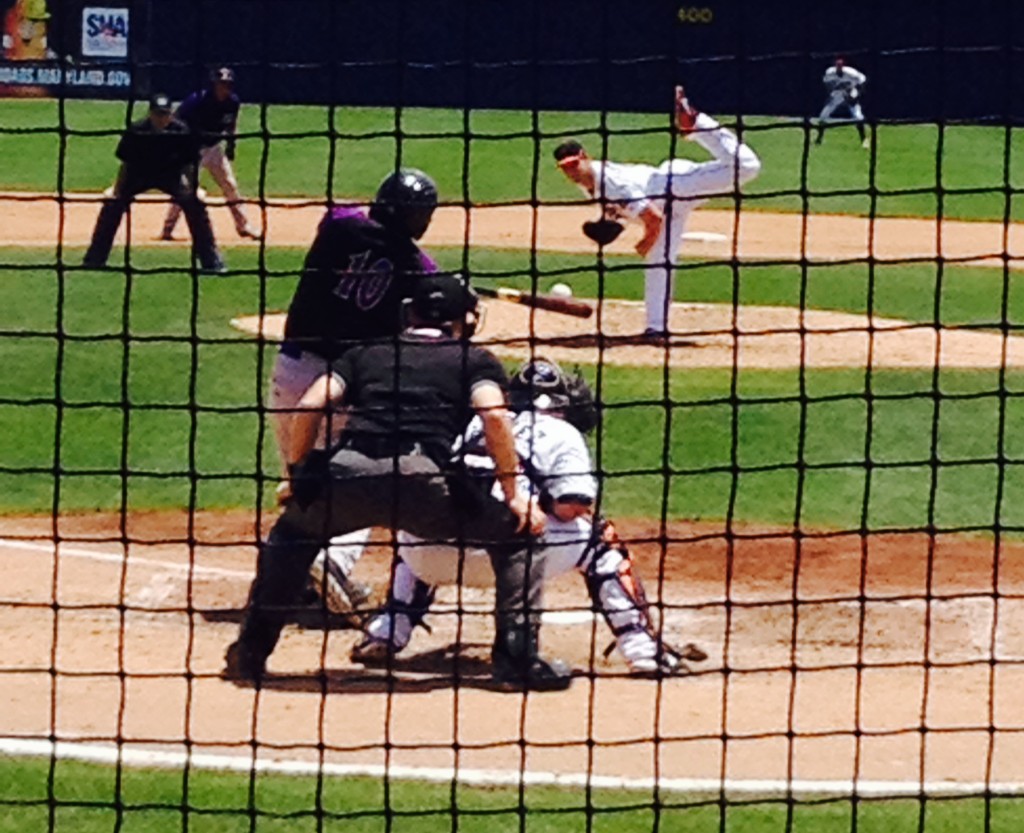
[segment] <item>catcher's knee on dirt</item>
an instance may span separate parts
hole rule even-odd
[[[634,673],[673,674],[687,671],[684,660],[699,662],[706,658],[706,654],[696,646],[688,644],[680,651],[673,649],[656,636],[649,615],[649,606],[640,577],[635,574],[628,550],[618,538],[609,522],[602,520],[595,526],[596,538],[593,553],[583,568],[585,580],[594,606],[602,615],[615,637],[615,645]]]

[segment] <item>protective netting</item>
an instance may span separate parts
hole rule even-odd
[[[984,3],[971,16],[946,2],[930,17],[866,7],[774,3],[626,8],[601,0],[559,10],[541,4],[200,2],[99,7],[7,2],[0,113],[0,277],[7,301],[0,313],[1,626],[6,637],[0,665],[0,816],[22,830],[644,829],[687,830],[1010,830],[1019,828],[1024,712],[1018,692],[1024,647],[1019,299],[1019,12],[1009,1]],[[551,513],[557,472],[572,480],[565,503],[583,503],[592,472],[604,537],[573,526],[565,543],[530,553],[548,561],[540,647],[575,670],[568,690],[520,692],[494,672],[494,577],[488,557],[437,553],[383,528],[336,544],[286,603],[284,631],[262,675],[227,654],[247,613],[260,544],[275,527],[288,418],[335,355],[295,327],[328,313],[332,293],[370,317],[394,258],[382,257],[364,216],[383,178],[402,167],[422,170],[440,198],[420,245],[438,269],[460,274],[486,295],[478,341],[514,372],[528,358],[580,367],[601,417],[582,454],[555,427],[528,432],[524,468]],[[185,169],[140,176],[130,149],[113,156],[131,124],[199,92],[230,81],[242,115],[199,128],[200,193]],[[524,385],[562,415],[564,391],[541,370]],[[604,216],[625,229],[601,248],[584,235],[583,223]],[[318,274],[329,291],[295,306],[299,275]],[[263,559],[305,559],[303,547],[277,539]],[[270,571],[263,585],[293,581],[292,568]],[[345,446],[373,460],[382,443]],[[387,454],[420,454],[404,437]]]

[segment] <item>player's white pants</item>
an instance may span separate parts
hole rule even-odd
[[[270,387],[270,415],[284,472],[284,450],[290,442],[292,426],[296,408],[302,396],[315,380],[331,370],[329,364],[324,358],[304,350],[298,359],[279,352],[275,360]],[[325,551],[325,555],[337,564],[348,576],[362,554],[371,531],[366,529],[331,539],[329,547]],[[318,448],[325,448],[328,421],[321,429],[316,442]],[[335,438],[338,434],[340,427],[340,419],[330,431]]]
[[[617,578],[627,559],[621,550],[613,547],[593,546],[591,522],[583,517],[567,523],[549,515],[545,533],[535,543],[535,557],[543,559],[546,580],[577,569],[600,586],[595,599],[615,634],[617,648],[630,665],[635,667],[658,656],[658,644],[645,626],[646,613],[637,609],[637,604]],[[460,578],[463,586],[494,587],[494,578],[489,557],[483,549],[462,549],[450,544],[425,542],[404,532],[398,532],[398,549],[388,607],[371,619],[366,628],[367,634],[377,640],[390,641],[395,651],[400,651],[408,645],[414,628],[425,612],[414,610],[417,600],[431,595],[423,590],[436,586],[457,584]]]
[[[864,121],[864,117],[860,103],[857,100],[851,101],[841,92],[831,93],[819,116],[819,122],[825,122],[832,121],[832,116],[839,108],[847,108],[853,121]]]
[[[237,233],[242,236],[251,233],[231,161],[227,158],[222,142],[205,148],[200,151],[200,168],[205,168],[220,188],[233,218]],[[172,202],[166,216],[163,230],[164,236],[170,236],[180,217],[182,210],[177,204]]]
[[[659,238],[646,257],[645,283],[646,328],[662,331],[668,330],[668,313],[673,295],[673,267],[677,260],[689,214],[710,196],[729,194],[757,176],[761,169],[760,159],[749,146],[741,142],[733,132],[721,126],[708,115],[702,113],[697,116],[695,131],[687,137],[701,145],[712,154],[714,160],[698,163],[681,158],[663,162],[647,189],[651,196],[664,194],[665,221]]]

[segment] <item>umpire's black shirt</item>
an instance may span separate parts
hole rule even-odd
[[[190,131],[187,125],[174,117],[163,131],[157,130],[148,117],[132,124],[122,136],[116,150],[116,156],[125,163],[127,176],[134,180],[155,182],[178,176],[187,165],[197,162],[199,149],[198,139]]]
[[[496,356],[481,347],[441,335],[438,330],[408,330],[397,339],[353,347],[332,365],[333,370],[347,385],[342,403],[350,408],[340,443],[362,442],[380,449],[382,456],[406,452],[402,447],[418,443],[425,453],[441,466],[450,459],[453,442],[464,430],[474,413],[470,400],[474,386],[489,381],[506,391],[509,378]]]

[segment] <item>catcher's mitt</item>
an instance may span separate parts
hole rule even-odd
[[[600,245],[607,245],[614,241],[621,234],[624,229],[623,224],[614,220],[606,219],[601,219],[596,221],[590,221],[584,222],[582,228],[585,235]]]

